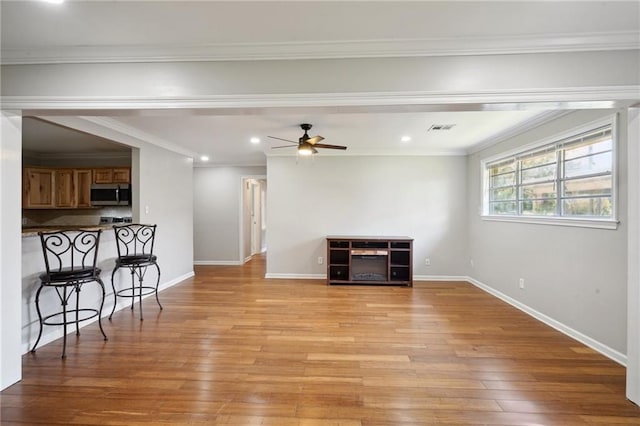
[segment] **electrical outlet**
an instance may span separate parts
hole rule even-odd
[[[524,278],[520,278],[519,281],[519,287],[520,289],[524,289],[525,287],[525,282]]]
[[[472,258],[470,261],[470,266],[473,268],[475,265],[474,261]]]
[[[317,258],[317,263],[321,265],[322,263],[323,265],[323,257],[321,256]]]
[[[426,258],[425,260],[425,264],[426,266],[430,266],[431,264],[430,258]]]

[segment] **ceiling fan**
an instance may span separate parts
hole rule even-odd
[[[321,136],[309,137],[307,131],[313,128],[311,124],[304,123],[299,126],[304,130],[304,135],[298,139],[297,143],[293,141],[273,136],[267,136],[270,138],[284,141],[291,143],[289,145],[273,147],[272,149],[287,148],[296,146],[300,155],[310,155],[318,153],[317,148],[321,148],[342,150],[346,150],[347,146],[324,144],[318,143],[325,139]]]

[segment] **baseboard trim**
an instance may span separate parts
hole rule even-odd
[[[326,280],[326,274],[304,274],[282,273],[266,273],[265,276],[266,279],[319,279]]]
[[[41,339],[38,345],[40,347],[63,337],[62,327],[46,327],[43,331]],[[194,276],[194,271],[189,272],[164,283],[159,286],[159,292],[171,287],[185,280]],[[33,341],[23,342],[21,347],[23,355],[29,352],[35,341],[35,338]],[[111,313],[112,306],[108,305],[103,308],[101,318],[103,319],[107,318]],[[80,323],[80,327],[81,329],[97,321],[97,317]],[[116,312],[126,307],[130,307],[130,301],[125,301],[127,302],[116,306]],[[73,334],[75,331],[75,327],[68,327],[68,334]],[[105,295],[107,299],[113,296],[113,293]],[[143,300],[154,295],[150,294],[143,297]],[[51,332],[44,332],[49,328]]]
[[[464,281],[468,281],[468,276],[456,276],[434,275],[413,275],[413,282],[419,281],[417,282],[428,281],[453,281],[457,282]]]
[[[243,262],[235,260],[212,261],[208,260],[196,260],[192,263],[196,266],[239,266],[243,265]]]
[[[625,367],[627,363],[627,356],[594,339],[589,337],[578,331],[538,311],[485,284],[471,277],[466,277],[467,281],[486,292],[500,299],[527,314],[596,351]]]
[[[264,278],[283,279],[321,279],[326,280],[326,274],[304,274],[282,273],[267,273]],[[422,275],[414,275],[413,280],[416,281],[468,281],[469,278],[466,276]]]

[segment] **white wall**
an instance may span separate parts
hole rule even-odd
[[[302,158],[297,163],[295,157],[269,157],[267,165],[268,196],[267,209],[267,276],[310,276],[321,277],[326,274],[326,265],[317,264],[317,257],[326,257],[326,235],[378,235],[407,236],[414,238],[414,274],[425,276],[466,275],[467,244],[466,163],[465,157],[359,157],[318,155],[312,159]],[[424,266],[424,257],[431,257],[431,267]]]
[[[139,150],[134,150],[132,177],[132,184],[138,195],[134,195],[134,218],[142,223],[157,224],[156,238],[153,252],[157,255],[162,274],[161,284],[175,283],[193,274],[193,163],[191,158],[148,144],[142,144]],[[135,211],[137,207],[140,211],[137,215]]]
[[[617,230],[608,230],[534,224],[482,221],[478,212],[481,202],[481,160],[520,145],[535,142],[604,116],[610,116],[612,111],[591,110],[575,112],[468,157],[469,207],[469,255],[476,265],[469,274],[481,283],[574,330],[604,345],[604,349],[619,360],[623,360],[626,353],[627,277],[627,205],[626,122],[624,116],[620,119],[618,154],[618,181],[619,187],[618,208],[620,224]],[[519,289],[518,282],[520,278],[525,278],[525,289]]]
[[[225,167],[202,167],[194,168],[194,229],[193,231],[195,264],[239,264],[243,261],[240,257],[241,202],[242,176],[266,175],[266,168],[262,166],[246,167],[223,166]]]
[[[252,61],[189,62],[181,63],[122,63],[31,65],[2,65],[2,96],[22,96],[35,93],[41,96],[65,97],[68,101],[58,108],[70,108],[69,99],[80,96],[86,103],[86,96],[91,95],[98,98],[141,98],[152,103],[151,97],[179,97],[197,96],[200,101],[193,105],[201,105],[202,97],[208,95],[232,95],[327,93],[380,93],[400,91],[433,93],[441,101],[446,100],[446,93],[480,94],[486,98],[487,91],[505,91],[516,90],[518,94],[514,101],[542,99],[547,87],[563,101],[567,90],[573,94],[577,87],[601,89],[605,87],[616,86],[621,89],[626,85],[637,85],[640,68],[637,50],[622,51],[496,55],[393,58],[260,61],[258,66]],[[300,98],[289,105],[301,104]],[[185,107],[185,99],[180,99]]]
[[[22,118],[19,112],[2,111],[0,126],[1,133],[0,140],[0,198],[1,202],[0,213],[0,365],[0,389],[3,389],[21,379],[22,375],[20,340],[20,329],[16,326],[19,322],[22,311],[22,306],[19,302],[20,298],[20,279],[21,275],[20,258],[20,247],[21,185],[15,184],[21,180],[21,164]]]

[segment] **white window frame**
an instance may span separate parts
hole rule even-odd
[[[618,145],[617,114],[593,121],[552,136],[481,160],[482,204],[480,215],[482,220],[504,222],[512,222],[593,228],[604,229],[617,229],[619,223],[618,216],[618,162],[617,149]],[[612,149],[612,218],[587,218],[572,216],[546,216],[512,215],[498,215],[489,213],[489,174],[487,168],[489,164],[508,159],[533,150],[539,149],[596,129],[607,125],[611,125]]]

